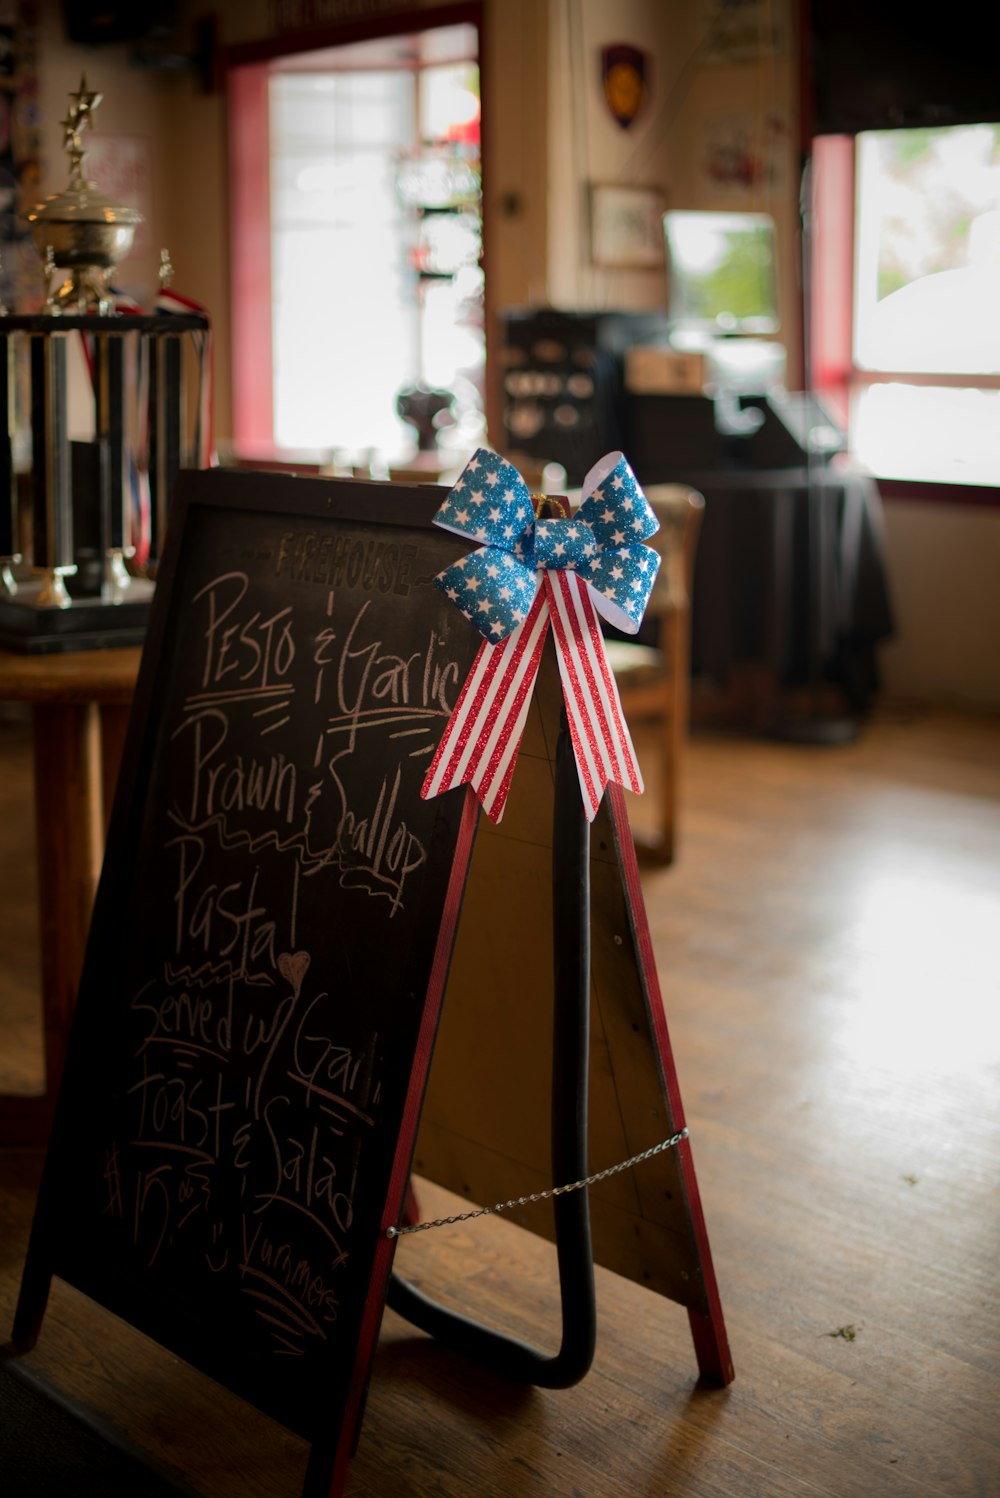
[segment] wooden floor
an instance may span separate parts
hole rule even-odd
[[[517,1390],[436,1347],[387,1313],[360,1447],[348,1477],[348,1498],[450,1498],[518,1494],[520,1498],[989,1498],[1000,1493],[1000,1105],[1000,720],[883,710],[854,746],[813,749],[725,736],[696,736],[685,765],[679,862],[645,878],[647,904],[737,1374],[727,1391],[699,1390],[685,1313],[638,1287],[599,1272],[600,1329],[595,1369],[577,1389],[556,1393]],[[110,1421],[209,1498],[296,1495],[305,1465],[301,1444],[57,1284],[39,1346],[23,1361],[34,1374]],[[437,1294],[532,1339],[556,1338],[551,1248],[503,1220],[488,1220],[403,1241],[401,1267]],[[3,1043],[6,1074],[31,1078],[30,1029],[18,1000],[33,960],[25,898],[30,855],[23,729],[0,721],[3,864],[19,863],[0,910],[0,993],[14,996]],[[0,1341],[9,1328],[39,1165],[34,1156],[0,1154]],[[424,1205],[436,1212],[443,1197],[427,1187]]]

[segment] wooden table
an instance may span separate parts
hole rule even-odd
[[[46,1088],[41,1096],[0,1096],[0,1144],[42,1145],[48,1135],[83,961],[92,904],[101,863],[105,829],[117,776],[141,650],[137,647],[29,656],[0,650],[0,700],[30,702],[33,710],[35,796]]]

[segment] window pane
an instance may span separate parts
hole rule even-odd
[[[1000,124],[872,132],[858,136],[857,257],[855,303],[855,361],[861,368],[971,374],[1000,373]]]
[[[402,71],[390,73],[288,74],[271,78],[272,251],[274,432],[279,447],[393,451],[407,447],[407,430],[395,411],[396,392],[417,374],[418,330],[405,256],[406,212],[395,189],[398,160],[412,140],[415,103],[415,75]]]
[[[446,141],[478,142],[480,113],[478,67],[471,62],[426,68],[421,75],[420,135],[423,142]]]
[[[270,79],[272,332],[274,436],[278,447],[339,449],[344,457],[406,458],[417,434],[396,412],[398,393],[421,384],[445,389],[454,395],[454,438],[469,439],[472,424],[481,432],[484,370],[478,70],[474,63],[445,64],[411,70],[306,72],[275,69]],[[427,34],[433,42],[462,27]]]
[[[1000,390],[909,385],[888,381],[855,391],[851,416],[851,447],[863,464],[880,477],[940,482],[995,485],[1000,483]]]

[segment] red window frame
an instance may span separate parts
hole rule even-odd
[[[809,371],[812,388],[823,397],[846,429],[851,390],[862,383],[873,384],[891,377],[910,384],[960,385],[979,384],[988,387],[1000,386],[1000,377],[984,377],[977,381],[956,376],[859,370],[853,363],[854,244],[855,234],[855,137],[842,135],[814,138],[811,149],[811,231],[809,307]],[[984,506],[1000,506],[1000,486],[876,477],[882,497]]]
[[[272,64],[281,57],[464,24],[476,27],[481,81],[487,70],[483,0],[451,0],[415,10],[334,22],[307,32],[292,31],[226,48],[224,59],[228,120],[232,406],[233,447],[237,457],[265,461],[279,457],[274,441],[270,221],[270,157],[269,80]],[[494,323],[489,279],[487,275],[485,298],[485,325],[488,331]],[[487,125],[483,119],[481,150],[484,164],[487,156]],[[482,211],[484,243],[489,235],[485,196]],[[487,410],[493,397],[487,384]]]
[[[268,94],[269,66],[267,62],[230,68],[227,77],[227,103],[229,126],[229,158],[232,300],[231,332],[233,441],[236,452],[243,457],[266,457],[274,454],[270,220],[270,156]]]

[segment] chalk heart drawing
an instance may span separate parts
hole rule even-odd
[[[299,995],[302,983],[310,965],[310,955],[307,951],[301,950],[294,953],[281,953],[278,958],[278,968],[279,972],[292,988],[296,999]]]

